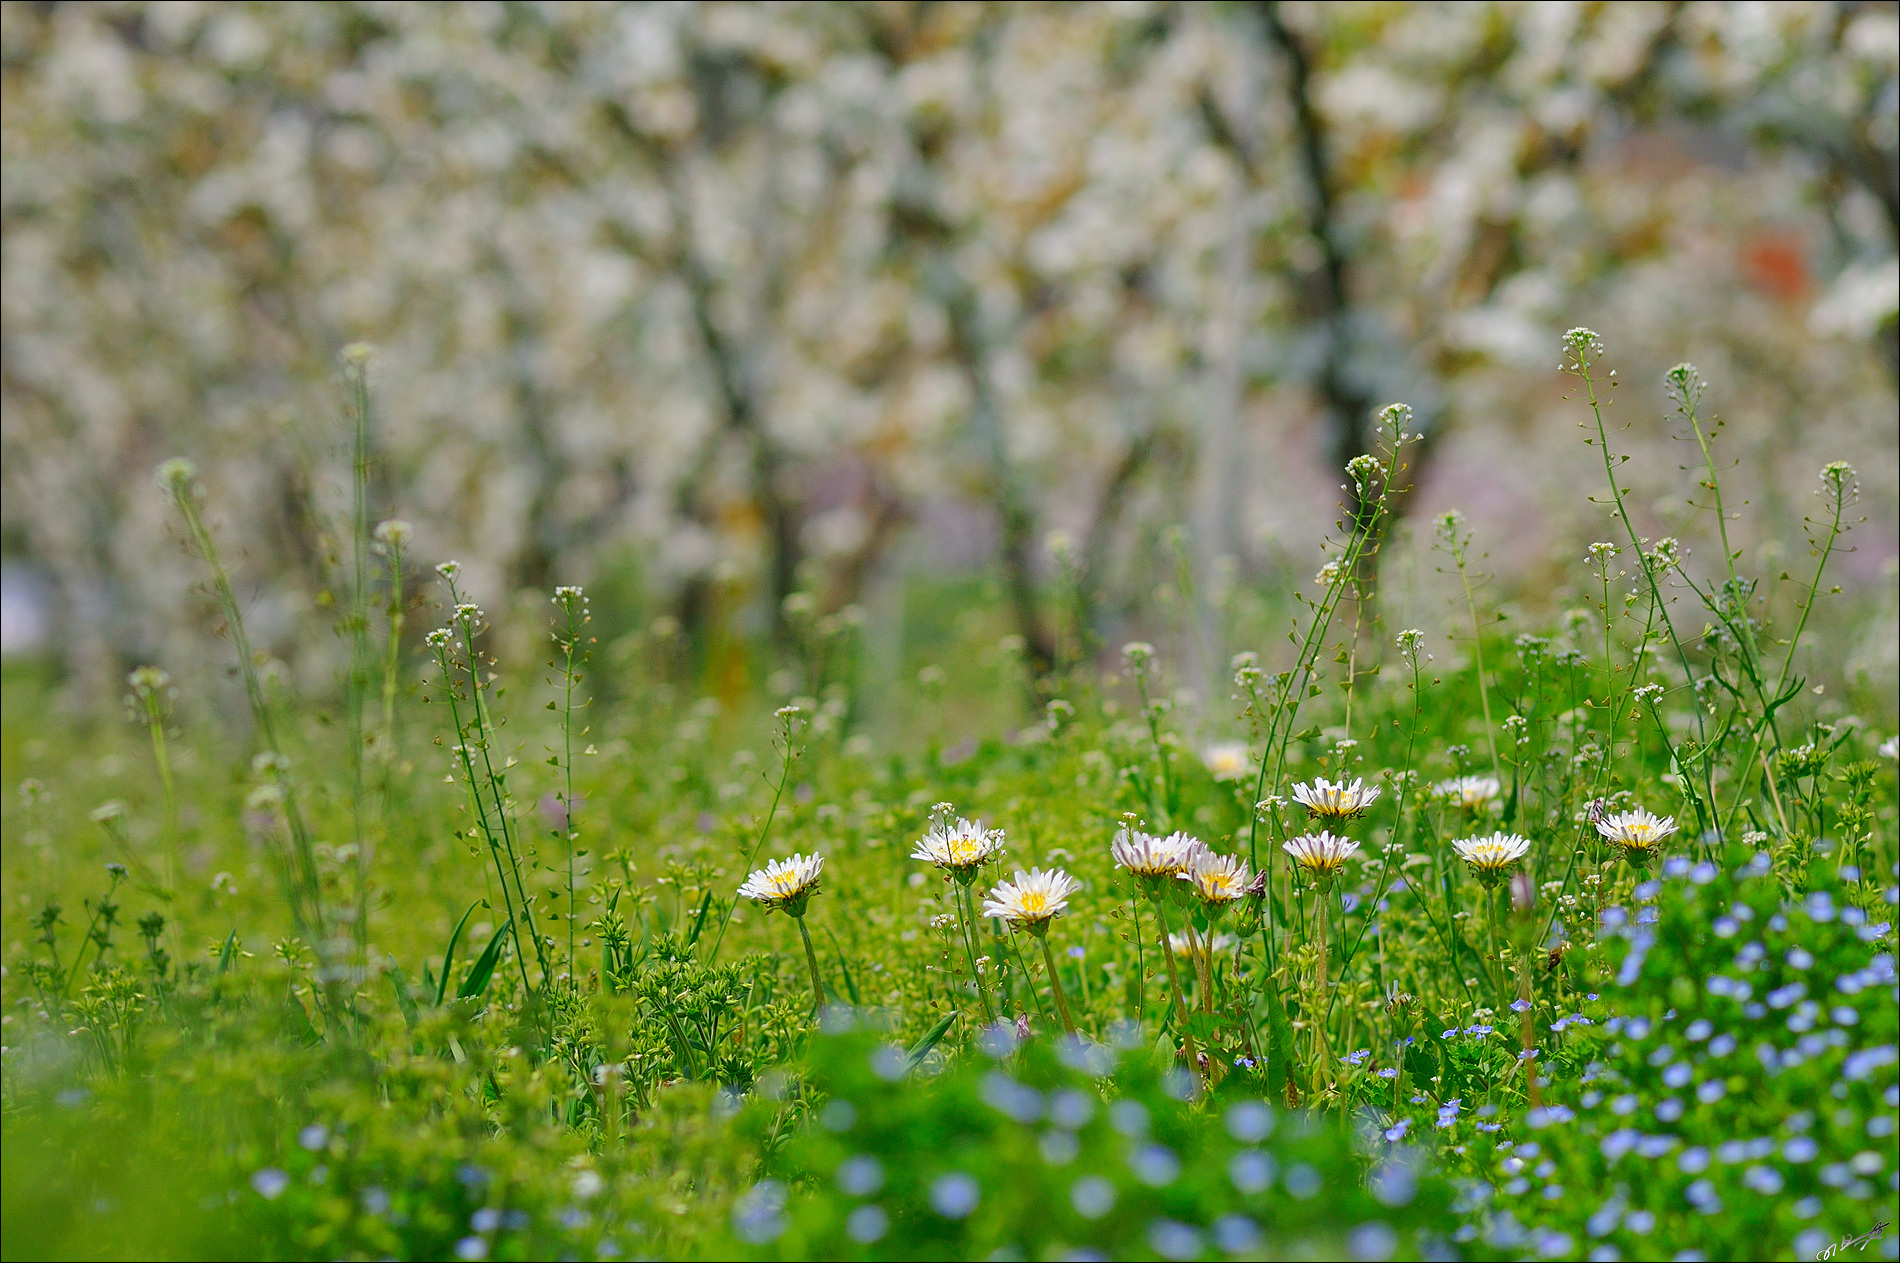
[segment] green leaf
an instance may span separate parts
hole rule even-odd
[[[1277,988],[1270,985],[1266,988],[1265,999],[1268,1034],[1267,1076],[1270,1093],[1284,1098],[1289,1082],[1296,1091],[1305,1092],[1305,1085],[1297,1064],[1294,1033]]]
[[[955,1022],[959,1015],[959,1011],[953,1008],[942,1016],[910,1049],[907,1056],[906,1072],[914,1071],[943,1038],[951,1025]]]
[[[405,977],[400,969],[392,964],[384,968],[384,974],[390,985],[408,1027],[414,1028],[418,1015],[418,1007]]]
[[[1433,1037],[1427,1034],[1413,1044],[1404,1048],[1403,1057],[1405,1069],[1411,1080],[1423,1090],[1429,1092],[1433,1087],[1432,1079],[1439,1073],[1438,1062],[1430,1041]]]
[[[1175,1066],[1179,1054],[1176,1045],[1165,1029],[1158,1035],[1152,1050],[1153,1062],[1158,1071],[1165,1073]]]
[[[1440,1033],[1454,1026],[1427,1009],[1425,1013],[1426,1027],[1421,1042],[1431,1045],[1438,1066],[1439,1082],[1433,1086],[1429,1072],[1420,1082],[1420,1087],[1442,1101],[1462,1094],[1463,1073],[1451,1056],[1449,1048],[1440,1046]]]
[[[506,936],[512,928],[513,918],[509,916],[495,933],[489,944],[475,963],[458,991],[457,998],[462,999],[481,996],[486,991],[502,952]]]
[[[703,898],[698,910],[691,930],[686,941],[689,946],[695,943],[704,926],[706,918],[713,896],[712,892],[708,890]]]
[[[456,947],[465,925],[476,908],[482,905],[483,900],[477,900],[471,904],[455,927],[449,939],[439,980],[435,988],[435,1003],[439,1006],[444,1002]]]
[[[234,928],[228,935],[220,949],[216,972],[217,976],[223,976],[228,972],[235,958],[237,947],[237,936]]]

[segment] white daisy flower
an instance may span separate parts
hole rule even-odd
[[[960,877],[966,877],[982,864],[998,855],[1005,849],[1004,832],[999,829],[986,829],[979,823],[959,818],[952,823],[941,824],[933,828],[919,840],[909,858],[930,863]]]
[[[1308,875],[1322,881],[1328,881],[1342,868],[1345,861],[1359,851],[1359,844],[1323,831],[1316,834],[1308,834],[1288,840],[1282,848]]]
[[[824,857],[815,853],[809,856],[795,854],[785,859],[771,861],[762,869],[752,872],[738,890],[739,897],[753,899],[766,907],[767,911],[782,910],[795,917],[802,916],[807,901],[817,891],[824,862]]]
[[[1116,864],[1140,878],[1174,878],[1189,870],[1197,855],[1206,848],[1199,840],[1183,832],[1160,837],[1124,827],[1117,834],[1111,845],[1111,854]]]
[[[1061,869],[1033,869],[1027,873],[1017,869],[1014,882],[999,882],[986,898],[982,908],[982,916],[1001,918],[1016,926],[1035,932],[1045,928],[1051,919],[1066,912],[1069,897],[1080,889],[1080,883]]]
[[[1318,777],[1310,784],[1301,784],[1293,786],[1292,797],[1306,807],[1311,815],[1339,819],[1347,819],[1359,816],[1381,795],[1381,789],[1376,786],[1367,786],[1358,777],[1348,785],[1342,780],[1338,783],[1329,783],[1324,777]]]
[[[1497,777],[1461,776],[1440,781],[1433,785],[1430,792],[1433,797],[1450,802],[1454,806],[1476,811],[1485,809],[1501,795],[1501,785]]]
[[[1252,876],[1245,861],[1235,857],[1218,855],[1203,847],[1197,852],[1191,865],[1179,875],[1180,879],[1189,883],[1210,912],[1239,900],[1246,892]]]
[[[1882,757],[1891,760],[1900,759],[1900,736],[1888,738],[1879,745],[1878,752]]]
[[[1243,742],[1226,742],[1213,745],[1204,750],[1202,755],[1204,763],[1216,781],[1224,782],[1236,780],[1246,775],[1251,765],[1247,745]]]
[[[1530,848],[1530,841],[1521,835],[1499,832],[1488,836],[1463,839],[1453,841],[1453,848],[1485,885],[1492,885],[1522,860]]]
[[[1673,817],[1660,817],[1639,808],[1628,812],[1608,815],[1598,822],[1596,828],[1601,836],[1623,848],[1624,857],[1636,866],[1645,863],[1678,828]]]

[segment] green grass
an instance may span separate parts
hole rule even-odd
[[[1896,820],[1892,698],[1800,656],[1852,506],[1851,473],[1826,471],[1804,591],[1773,599],[1628,536],[1576,572],[1587,601],[1539,634],[1509,634],[1473,588],[1467,637],[1446,645],[1379,626],[1357,585],[1380,541],[1405,415],[1388,411],[1386,464],[1357,469],[1364,497],[1283,652],[1235,660],[1231,718],[1248,739],[1234,779],[1217,779],[1173,698],[1173,664],[1140,645],[1027,680],[984,581],[910,599],[921,657],[874,681],[850,618],[802,618],[781,667],[797,701],[716,695],[730,673],[633,619],[599,645],[575,595],[551,606],[550,667],[494,664],[480,612],[403,605],[444,630],[425,655],[400,655],[393,723],[381,711],[382,588],[367,573],[338,617],[354,663],[334,699],[284,697],[260,670],[249,724],[211,721],[217,698],[171,699],[149,676],[132,725],[62,713],[62,684],[46,667],[8,664],[0,752],[5,784],[5,1257],[1353,1257],[1792,1256],[1868,1231],[1894,1208]],[[1109,845],[1121,828],[1188,832],[1268,878],[1224,906],[1116,866]],[[1064,869],[1080,884],[1045,941],[973,912],[996,881],[1028,867]],[[1006,852],[963,884],[909,856],[945,805],[1004,833]],[[748,869],[796,852],[825,857],[817,894],[777,915],[734,895]],[[1639,806],[1679,824],[1653,859],[1620,853],[1591,822]],[[1323,775],[1379,788],[1362,814],[1312,821],[1291,792]],[[1359,845],[1333,879],[1302,877],[1282,843],[1323,825]],[[1529,852],[1494,878],[1461,861],[1453,843],[1498,830],[1527,838]],[[1450,572],[1470,566],[1473,544],[1455,518],[1440,524]],[[1497,781],[1466,807],[1431,790],[1458,775]],[[1570,344],[1579,371],[1597,364],[1589,338]]]

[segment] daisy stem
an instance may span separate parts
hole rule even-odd
[[[821,977],[819,965],[813,942],[802,915],[794,918],[800,932],[811,977],[815,1001],[815,1009],[822,1010],[827,1002]]]
[[[1049,973],[1050,981],[1058,1012],[1066,1033],[1073,1035],[1076,1030],[1059,975],[1056,959],[1049,944],[1046,924],[1042,932],[1036,935],[1041,945]]]
[[[1319,951],[1316,972],[1317,990],[1316,999],[1328,995],[1328,906],[1329,892],[1324,886],[1316,887],[1316,920]],[[1333,1060],[1326,1027],[1331,1005],[1329,1001],[1324,1007],[1315,1004],[1316,1019],[1313,1024],[1319,1039],[1322,1061],[1325,1066],[1328,1085],[1332,1087],[1334,1080]]]
[[[977,989],[984,1010],[986,1023],[994,1023],[995,1011],[985,982],[977,964],[973,938],[974,932],[975,914],[973,898],[968,888],[959,884],[959,927],[963,935],[973,981]]]
[[[1164,904],[1159,898],[1156,902],[1157,914],[1161,924],[1160,939],[1164,954],[1175,1011],[1176,1020],[1181,1032],[1186,1053],[1190,1066],[1198,1070],[1198,1058],[1192,1036],[1188,1029],[1188,1015],[1179,984],[1178,972],[1170,938],[1170,930]]]
[[[1323,993],[1327,986],[1328,960],[1328,936],[1327,893],[1324,887],[1317,887],[1316,892],[1316,924],[1319,949],[1316,979],[1319,988]]]
[[[1196,953],[1196,961],[1201,987],[1201,1009],[1210,1015],[1213,1011],[1212,997],[1213,989],[1212,962],[1212,945],[1213,933],[1211,928],[1205,932],[1197,935],[1190,924],[1188,931],[1191,938],[1198,940],[1198,949]]]

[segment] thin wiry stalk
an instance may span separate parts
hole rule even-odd
[[[471,737],[461,718],[452,659],[451,639],[445,629],[430,633],[430,640],[443,676],[442,686],[447,697],[456,738],[455,752],[461,764],[462,778],[468,789],[480,831],[488,847],[509,916],[511,936],[515,944],[515,954],[525,994],[533,992],[525,966],[526,955],[520,941],[521,919],[515,915],[513,899],[493,828],[490,823],[487,805],[480,792],[478,779],[470,749]]]
[[[176,791],[165,728],[165,692],[169,685],[169,676],[155,666],[134,670],[129,677],[135,697],[144,712],[165,803],[166,825],[164,836],[165,856],[165,884],[168,897],[175,899],[177,892],[177,849],[179,824]]]
[[[1194,1040],[1189,1027],[1188,1011],[1182,994],[1175,957],[1170,939],[1171,931],[1165,909],[1165,896],[1157,896],[1154,901],[1160,925],[1160,938],[1174,1005],[1176,1021],[1183,1039],[1184,1048],[1190,1067],[1198,1070],[1198,1059]]]
[[[1579,328],[1570,331],[1564,338],[1572,369],[1583,381],[1595,424],[1598,444],[1618,517],[1642,565],[1643,574],[1657,606],[1662,608],[1662,618],[1685,678],[1691,681],[1695,678],[1689,657],[1669,618],[1653,566],[1646,562],[1642,539],[1636,533],[1626,505],[1626,494],[1616,480],[1614,460],[1608,443],[1607,426],[1591,369],[1595,359],[1602,354],[1602,342],[1592,330]],[[1705,793],[1712,808],[1716,800],[1713,779],[1713,751],[1708,747],[1701,707],[1695,708]]]
[[[1066,1033],[1072,1035],[1076,1033],[1076,1028],[1059,975],[1056,960],[1047,938],[1047,926],[1041,934],[1036,935],[1041,945],[1051,982],[1052,991],[1060,1019]]]
[[[1475,597],[1468,569],[1467,548],[1470,534],[1460,534],[1461,519],[1454,514],[1446,514],[1440,521],[1441,540],[1450,553],[1460,579],[1473,631],[1473,651],[1493,776],[1501,778],[1494,728],[1488,697],[1488,681],[1483,656],[1482,635]]]
[[[544,983],[551,977],[541,938],[534,922],[530,896],[525,884],[517,844],[519,830],[513,819],[511,796],[506,788],[505,766],[499,770],[494,766],[493,747],[499,732],[488,707],[481,658],[474,642],[475,622],[480,612],[474,606],[462,603],[451,573],[446,575],[455,612],[454,624],[460,629],[466,673],[469,681],[477,737],[474,743],[482,755],[484,780],[489,789],[504,854],[520,900],[525,927],[533,945]],[[520,927],[515,930],[518,950]]]
[[[822,1010],[827,1002],[818,960],[813,942],[802,915],[795,918],[804,948],[813,987],[815,1010]]]
[[[351,648],[346,704],[351,782],[351,818],[355,855],[356,903],[353,934],[359,965],[367,959],[369,879],[373,861],[373,842],[365,819],[367,794],[365,754],[368,741],[367,712],[372,662],[369,635],[370,609],[370,517],[369,498],[370,450],[370,396],[368,378],[369,349],[358,345],[345,350],[346,370],[351,390],[352,450],[351,596],[348,618]]]
[[[300,935],[315,942],[324,961],[325,992],[334,1013],[342,1010],[342,1001],[338,988],[342,976],[331,963],[332,953],[313,844],[292,777],[283,763],[282,748],[272,711],[264,692],[257,655],[253,650],[231,579],[200,511],[194,485],[195,471],[188,461],[173,460],[161,467],[160,477],[178,509],[194,547],[209,570],[237,659],[248,706],[262,746],[273,758],[276,779],[282,789],[284,815],[292,841],[292,864],[287,885],[293,921]]]
[[[578,835],[575,826],[576,805],[573,786],[573,729],[574,687],[578,680],[576,665],[581,630],[590,619],[585,595],[580,587],[564,587],[556,590],[555,598],[565,613],[566,627],[556,638],[563,651],[562,731],[563,735],[563,832],[566,852],[568,907],[567,913],[569,982],[571,987],[578,987],[575,949],[575,922],[577,915],[575,844]]]
[[[1836,461],[1823,470],[1824,493],[1830,496],[1830,515],[1823,541],[1817,551],[1817,563],[1794,630],[1788,640],[1786,653],[1771,694],[1777,707],[1785,701],[1784,693],[1794,657],[1818,596],[1823,574],[1837,542],[1845,530],[1843,519],[1847,507],[1857,495],[1852,468]],[[1773,716],[1772,710],[1753,725],[1749,754],[1741,766],[1750,767],[1762,752],[1762,738]],[[1739,811],[1748,778],[1738,778],[1737,797],[1723,823],[1724,832],[1732,825],[1735,814]],[[1773,793],[1774,789],[1772,772],[1764,768],[1764,775]]]
[[[789,779],[791,767],[800,752],[794,741],[802,711],[798,705],[789,705],[779,708],[775,715],[780,725],[779,737],[782,750],[781,771],[767,815],[759,834],[747,854],[744,869],[749,872],[769,834]],[[716,960],[737,903],[729,903],[722,918],[719,930],[706,958],[708,964]]]
[[[1287,750],[1299,708],[1312,686],[1318,656],[1334,612],[1348,582],[1358,573],[1361,561],[1376,545],[1379,528],[1390,502],[1392,477],[1399,471],[1403,446],[1412,436],[1405,430],[1412,414],[1404,404],[1392,404],[1381,412],[1380,429],[1387,441],[1390,468],[1383,468],[1370,456],[1355,458],[1353,474],[1360,511],[1353,515],[1354,528],[1338,568],[1317,606],[1298,654],[1294,670],[1279,677],[1280,690],[1268,728],[1254,793],[1248,836],[1249,863],[1259,870],[1257,837],[1271,759],[1271,779],[1276,795],[1283,780]],[[1277,947],[1273,939],[1279,865],[1275,849],[1269,853],[1261,929],[1268,977],[1277,969]],[[1275,833],[1284,834],[1275,812]],[[1377,495],[1367,494],[1376,479]]]
[[[393,760],[396,752],[396,702],[400,677],[401,642],[406,620],[404,585],[404,558],[408,525],[391,522],[380,527],[384,537],[389,598],[386,608],[387,631],[382,686],[382,720],[381,747],[385,760]],[[400,526],[399,530],[388,529]]]
[[[973,982],[978,991],[984,1011],[986,1022],[995,1022],[995,1010],[986,981],[979,967],[974,946],[974,927],[977,919],[973,896],[969,888],[958,885],[956,894],[957,922],[964,940]]]

